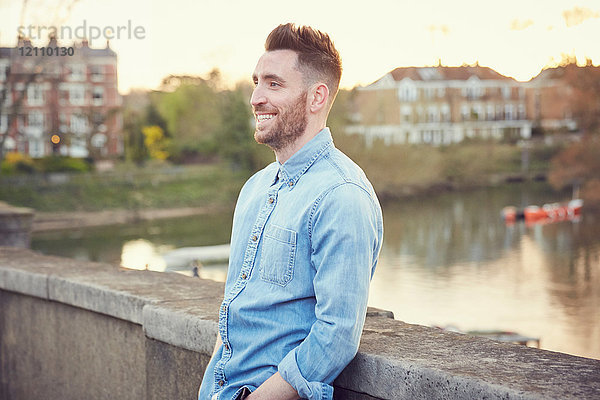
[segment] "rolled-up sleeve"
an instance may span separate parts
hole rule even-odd
[[[278,366],[278,370],[284,379],[299,393],[300,397],[310,399],[332,399],[333,391],[332,382],[354,357],[358,349],[365,318],[370,280],[376,264],[382,238],[382,227],[381,210],[374,196],[359,186],[352,183],[343,183],[321,196],[315,203],[310,219],[308,229],[311,245],[311,263],[315,271],[313,284],[316,301],[315,310],[316,320],[302,343],[288,353]]]

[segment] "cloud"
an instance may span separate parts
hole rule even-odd
[[[582,24],[585,20],[595,18],[600,18],[600,13],[585,7],[575,7],[569,10],[563,10],[562,14],[568,28]]]
[[[534,23],[531,19],[523,20],[514,19],[513,21],[512,19],[510,26],[510,30],[517,31],[525,30],[526,29],[534,24]]]

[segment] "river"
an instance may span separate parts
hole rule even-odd
[[[393,311],[396,319],[417,324],[455,328],[463,331],[478,330],[503,330],[541,339],[541,348],[600,359],[600,214],[584,210],[580,220],[530,225],[520,222],[508,227],[500,217],[501,208],[508,205],[522,206],[565,200],[570,194],[552,192],[545,183],[519,184],[401,200],[383,205],[385,238],[380,260],[371,287],[369,305]],[[161,254],[180,247],[214,245],[228,243],[231,226],[231,212],[221,214],[144,222],[131,225],[36,233],[32,239],[32,248],[41,252],[86,260],[113,262],[139,269],[165,270]],[[200,269],[200,277],[224,281],[226,273],[226,264],[206,265]],[[191,269],[186,269],[183,273],[191,275]]]

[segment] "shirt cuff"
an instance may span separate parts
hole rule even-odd
[[[301,373],[296,360],[296,353],[297,349],[293,349],[288,353],[280,363],[278,367],[278,371],[286,382],[288,382],[298,393],[302,399],[315,400],[333,400],[333,387],[323,382],[309,381],[304,378]]]

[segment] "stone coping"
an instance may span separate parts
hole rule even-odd
[[[600,399],[600,361],[443,331],[433,328],[408,324],[390,318],[390,313],[383,310],[369,309],[358,355],[335,382],[336,387],[354,394],[355,398],[466,399]],[[172,273],[126,270],[117,266],[43,255],[26,249],[0,247],[0,290],[10,291],[66,304],[128,321],[141,325],[147,337],[176,346],[208,355],[212,353],[217,331],[217,313],[223,294],[224,284]]]

